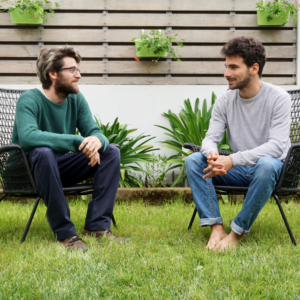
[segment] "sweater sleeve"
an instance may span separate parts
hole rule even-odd
[[[208,157],[211,151],[218,151],[218,144],[221,140],[223,136],[223,134],[226,128],[226,117],[224,111],[223,107],[222,109],[223,100],[222,96],[216,100],[212,112],[212,116],[210,121],[209,128],[203,141],[202,142],[201,152],[202,152],[204,156]]]
[[[17,125],[18,131],[18,137],[20,146],[24,148],[25,151],[38,147],[45,146],[53,149],[55,153],[59,153],[63,154],[70,151],[74,152],[78,152],[78,148],[82,141],[83,141],[83,137],[81,136],[69,134],[61,134],[44,131],[40,130],[37,123],[38,112],[39,108],[35,101],[29,97],[20,98],[17,103],[16,110],[15,121]]]
[[[109,143],[108,139],[105,137],[102,131],[98,126],[94,120],[87,102],[83,95],[81,94],[80,93],[79,106],[78,116],[77,123],[77,127],[79,131],[83,137],[94,136],[98,137],[103,145],[99,151],[101,152],[105,151]]]
[[[284,151],[286,147],[289,140],[289,136],[291,117],[290,119],[291,111],[291,100],[288,94],[283,98],[279,98],[275,103],[273,108],[268,140],[267,142],[261,145],[250,150],[243,151],[239,151],[235,153],[230,155],[234,166],[245,166],[252,165],[256,164],[258,160],[262,157],[267,157],[280,158]]]

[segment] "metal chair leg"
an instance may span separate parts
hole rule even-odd
[[[113,214],[112,215],[112,220],[113,224],[116,229],[118,228]]]
[[[0,197],[0,203],[4,198],[4,197],[8,196],[5,194]]]
[[[280,211],[285,224],[291,239],[292,243],[296,246],[297,246],[297,244],[294,237],[287,220],[282,207],[278,197],[276,194],[272,194],[272,195],[275,199],[279,208]]]
[[[190,230],[193,224],[195,217],[197,213],[197,209],[195,208],[191,219],[188,227],[188,230]]]
[[[28,222],[22,237],[21,242],[22,244],[25,240],[28,232],[33,219],[35,213],[40,200],[41,196],[38,196],[35,203],[34,207],[31,213],[31,215]]]
[[[300,199],[300,193],[298,191],[297,194]]]

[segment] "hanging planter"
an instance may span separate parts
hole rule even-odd
[[[53,18],[54,10],[49,7],[51,5],[51,1],[47,0],[48,1],[42,0],[15,0],[15,5],[9,7],[7,11],[10,13],[11,18],[11,22],[15,24],[42,24],[44,20],[47,21],[46,15],[50,14]],[[59,7],[59,3],[55,3],[55,7]],[[8,0],[0,0],[0,2],[5,2]]]
[[[286,1],[281,2],[281,0],[275,0],[272,2],[270,2],[266,5],[264,0],[261,1],[256,3],[257,13],[257,21],[258,25],[269,25],[282,26],[286,25],[289,21],[289,19],[290,15],[294,16],[294,23],[298,22],[297,21],[297,16],[298,8],[293,4],[289,3]]]
[[[136,52],[136,56],[139,57],[165,57],[168,55],[168,51],[160,51],[156,49],[152,49],[151,47],[151,43],[148,43],[144,45],[143,46],[142,39],[140,39],[135,39],[134,42],[135,42]],[[162,39],[161,30],[158,30],[158,42],[162,43]],[[142,29],[141,32],[142,38],[143,38],[144,33],[144,29]],[[167,50],[168,49],[168,45],[166,45]]]
[[[43,22],[43,16],[42,18],[39,14],[38,16],[34,10],[29,10],[28,13],[24,14],[22,14],[16,10],[13,10],[10,14],[11,18],[11,22],[15,24],[42,24]]]
[[[135,42],[136,54],[136,61],[143,57],[156,57],[155,63],[161,57],[165,57],[169,55],[180,62],[181,55],[177,57],[173,48],[172,47],[172,41],[177,39],[175,37],[169,36],[165,31],[165,37],[162,37],[161,30],[151,30],[150,36],[145,35],[143,28],[141,31],[141,39],[132,38],[132,41]],[[180,41],[177,45],[183,48],[183,45]],[[185,39],[180,39],[183,41]]]

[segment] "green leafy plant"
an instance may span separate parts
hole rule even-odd
[[[146,165],[145,166],[147,173],[145,181],[145,186],[148,187],[165,187],[167,183],[166,176],[166,174],[171,166],[171,164],[167,165],[167,161],[168,159],[166,155],[155,155],[155,153],[152,153],[152,162]]]
[[[201,146],[208,130],[212,111],[217,96],[212,91],[211,104],[210,109],[207,109],[207,102],[205,98],[202,105],[202,111],[199,107],[199,98],[197,98],[193,110],[190,99],[184,100],[184,108],[182,108],[178,115],[177,115],[170,110],[166,113],[162,114],[168,119],[171,129],[158,125],[154,125],[168,131],[164,134],[172,138],[161,142],[163,147],[176,151],[178,153],[169,157],[168,158],[167,163],[172,164],[176,164],[169,168],[168,171],[172,169],[180,167],[179,177],[171,185],[175,186],[180,180],[186,176],[184,173],[185,163],[185,158],[193,152],[187,152],[182,149],[184,143],[192,143]],[[229,144],[227,131],[225,131],[222,139],[218,145],[218,149],[232,151]]]
[[[152,51],[157,55],[161,55],[155,60],[153,61],[157,62],[164,52],[166,52],[171,56],[178,61],[180,61],[181,56],[179,55],[177,56],[173,47],[172,46],[173,41],[177,39],[177,34],[173,37],[168,35],[168,34],[165,30],[165,36],[162,36],[159,30],[151,30],[150,35],[142,34],[139,44],[138,48],[137,46],[137,51],[141,51],[142,47],[147,47],[148,51]],[[183,47],[183,43],[186,39],[181,39],[181,42],[176,42],[177,46]],[[135,42],[138,39],[134,38],[131,41]]]
[[[12,5],[8,8],[8,12],[10,13],[15,11],[20,14],[25,15],[30,19],[38,17],[42,17],[42,18],[46,16],[50,13],[52,17],[55,12],[54,10],[49,7],[51,5],[51,1],[47,0],[15,0],[13,3],[8,0],[2,0],[2,2],[6,2]],[[58,7],[60,6],[56,1],[54,6]],[[31,12],[35,12],[34,13],[33,17],[31,16]],[[47,18],[45,18],[45,21],[47,21]]]
[[[143,184],[139,177],[134,174],[136,172],[142,172],[148,174],[147,170],[143,169],[140,164],[147,164],[153,162],[153,155],[148,153],[151,151],[158,150],[153,148],[153,145],[145,144],[156,137],[147,138],[151,135],[145,135],[141,134],[135,137],[131,137],[129,134],[136,131],[138,129],[127,129],[128,124],[122,125],[118,122],[118,118],[115,119],[112,125],[109,123],[105,125],[101,123],[100,119],[94,116],[95,121],[109,141],[120,146],[121,163],[120,170],[121,168],[120,187],[132,187],[136,186],[143,187]]]
[[[268,2],[266,5],[264,0],[256,3],[256,8],[259,9],[266,10],[268,14],[267,17],[267,21],[269,22],[273,20],[275,18],[283,18],[282,13],[290,13],[290,15],[294,17],[293,22],[296,23],[298,19],[298,14],[299,6],[298,1],[294,4],[290,3],[287,1],[273,0],[273,2]],[[283,22],[282,26],[283,25],[284,25],[288,22]]]

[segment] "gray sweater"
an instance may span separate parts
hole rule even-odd
[[[202,144],[201,152],[207,157],[212,150],[217,151],[217,146],[221,139],[226,128],[228,132],[229,143],[234,153],[230,155],[234,166],[246,166],[256,164],[259,158],[264,157],[272,157],[280,160],[284,160],[291,144],[289,136],[291,117],[291,99],[289,94],[281,88],[264,82],[259,92],[255,97],[248,99],[241,98],[239,94],[239,90],[230,90],[218,97],[214,106],[208,132]]]

